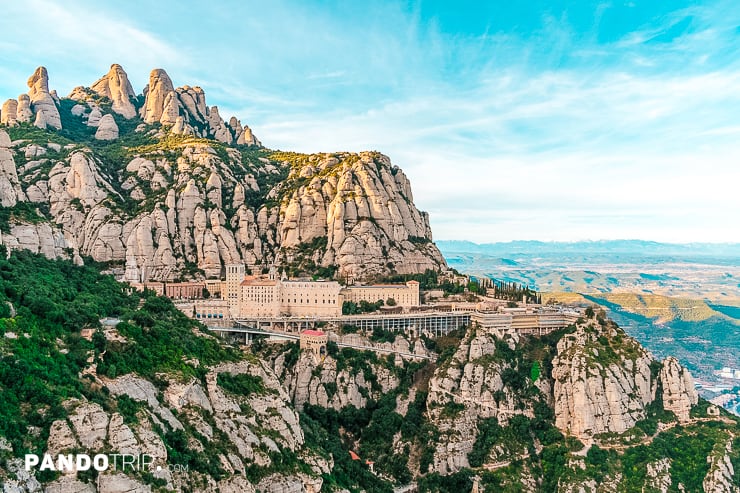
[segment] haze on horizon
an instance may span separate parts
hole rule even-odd
[[[141,92],[153,67],[165,68],[176,85],[200,85],[205,89],[208,105],[218,105],[222,116],[237,115],[269,148],[310,152],[380,150],[402,167],[412,181],[417,207],[430,212],[435,239],[464,239],[481,243],[517,240],[567,241],[635,238],[667,242],[740,242],[740,166],[740,42],[740,4],[730,1],[654,0],[577,2],[534,0],[520,6],[503,1],[450,3],[438,1],[360,3],[356,2],[223,2],[216,4],[164,1],[153,4],[139,0],[119,4],[76,0],[58,4],[48,0],[4,1],[0,30],[0,100],[26,92],[26,79],[39,64],[49,68],[50,87],[65,96],[76,85],[91,85],[115,62],[124,66],[137,92]]]

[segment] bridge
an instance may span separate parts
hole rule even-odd
[[[575,311],[551,310],[524,311],[521,309],[516,311],[492,312],[464,311],[441,312],[437,311],[388,314],[376,313],[327,317],[267,317],[235,320],[236,325],[248,327],[278,334],[292,333],[297,334],[304,330],[316,328],[323,324],[336,327],[353,326],[368,332],[376,328],[394,332],[404,332],[412,337],[421,334],[427,334],[434,337],[439,337],[459,328],[468,326],[472,323],[486,329],[513,330],[521,334],[540,336],[574,324],[581,314]]]
[[[266,330],[247,327],[232,327],[210,326],[208,328],[222,337],[226,338],[235,342],[241,343],[243,334],[243,340],[245,345],[252,341],[256,336],[265,336],[270,339],[277,340],[288,340],[297,341],[301,338],[299,334],[270,330]],[[413,353],[408,353],[386,348],[381,348],[367,345],[336,342],[338,347],[344,347],[366,351],[371,351],[382,354],[396,354],[404,358],[411,359],[418,359],[427,360],[431,359],[430,357]]]
[[[363,330],[371,331],[376,328],[394,332],[401,331],[412,334],[427,333],[436,337],[470,324],[472,312],[411,312],[413,313],[383,314],[378,313],[327,317],[268,317],[244,319],[238,319],[234,322],[240,326],[248,326],[253,328],[282,333],[298,333],[303,330],[315,328],[320,323],[338,326],[355,326]]]

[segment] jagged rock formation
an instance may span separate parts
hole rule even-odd
[[[576,326],[572,332],[563,334],[554,346],[542,345],[533,339],[520,339],[515,332],[476,328],[469,329],[450,359],[441,364],[430,381],[427,405],[429,420],[440,430],[430,470],[447,475],[468,467],[509,462],[532,454],[517,440],[506,442],[495,441],[482,457],[479,442],[481,435],[506,426],[518,417],[536,421],[542,417],[543,406],[553,409],[553,424],[565,434],[579,439],[586,444],[598,443],[604,436],[629,435],[637,423],[648,418],[649,408],[660,396],[664,410],[673,412],[681,422],[688,422],[691,406],[696,404],[696,396],[688,371],[681,367],[674,358],[668,358],[662,363],[655,361],[648,352],[609,321],[590,320]],[[669,463],[655,464],[651,480],[656,488],[670,480]],[[551,357],[551,374],[538,370],[531,379],[529,369],[534,364],[522,349],[523,345],[543,359],[537,365],[546,368]],[[560,491],[601,491],[595,482],[592,487],[576,482],[569,486],[564,482]],[[616,489],[622,480],[615,476],[609,479]]]
[[[646,417],[646,407],[655,400],[658,388],[662,388],[661,399],[665,410],[673,412],[682,423],[690,420],[690,408],[697,403],[698,399],[690,373],[671,357],[660,363],[654,360],[650,354],[634,340],[628,339],[619,344],[609,343],[618,337],[617,329],[609,325],[578,325],[575,334],[562,338],[558,344],[558,355],[553,362],[553,369],[556,425],[562,430],[583,440],[589,440],[595,435],[606,433],[623,433]]]
[[[1,110],[0,111],[0,124],[11,126],[16,125],[17,119],[18,101],[13,99],[9,99],[4,102]]]
[[[514,416],[534,417],[535,395],[541,395],[550,406],[549,397],[552,392],[552,384],[548,379],[542,378],[531,384],[532,392],[517,387],[511,376],[524,370],[525,363],[515,356],[513,349],[521,343],[517,332],[473,327],[469,329],[450,359],[439,366],[429,384],[429,395],[427,406],[430,421],[439,429],[440,436],[435,449],[430,471],[449,474],[471,466],[469,458],[477,438],[481,432],[480,425],[483,420],[494,420],[500,425],[505,427]],[[502,443],[490,450],[484,462],[491,463],[526,454],[517,444]],[[524,476],[520,488],[527,488]]]
[[[117,412],[105,411],[99,404],[71,399],[64,403],[69,413],[68,418],[53,421],[47,442],[47,452],[54,455],[79,450],[90,453],[146,454],[154,459],[152,475],[165,483],[168,490],[204,492],[217,491],[238,493],[260,491],[320,491],[323,481],[320,475],[330,472],[333,464],[304,447],[304,437],[295,411],[290,407],[287,395],[273,373],[262,365],[244,362],[226,364],[210,369],[204,387],[197,381],[183,382],[171,379],[163,392],[146,380],[130,374],[111,380],[107,379],[97,380],[115,396],[124,396],[142,405],[135,422]],[[227,440],[230,450],[220,452],[218,458],[228,477],[220,480],[193,470],[172,472],[168,467],[168,450],[157,429],[182,430],[185,422],[197,431],[199,438],[189,438],[188,447],[201,452],[221,440]],[[97,488],[76,478],[75,473],[67,474],[45,485],[45,491],[107,493],[125,491],[150,492],[151,487],[119,471],[110,471],[100,475]],[[267,468],[282,450],[290,450],[313,467],[314,473],[274,474],[253,485],[244,477],[246,468],[254,464]],[[217,384],[217,376],[224,373],[231,375],[251,375],[265,384],[265,391],[245,397],[228,393]],[[22,488],[23,480],[6,481],[6,487]],[[251,414],[245,415],[241,410],[249,408]],[[177,419],[172,411],[177,411]]]
[[[651,463],[647,464],[646,471],[647,469],[647,478],[646,487],[651,489],[651,491],[658,491],[662,493],[667,493],[672,483],[672,479],[670,474],[671,464],[670,459],[664,458]]]
[[[25,200],[25,195],[20,185],[12,152],[9,148],[11,147],[11,141],[6,131],[0,130],[0,205],[3,207],[13,207],[19,201]]]
[[[606,348],[599,341],[602,332],[589,326],[579,326],[575,334],[563,338],[558,344],[558,354],[553,363],[556,426],[584,440],[594,435],[607,432],[622,433],[634,426],[636,422],[645,417],[645,408],[654,398],[650,364],[652,359],[648,353],[632,339],[624,345],[614,348],[610,345]],[[609,332],[613,329],[605,329],[611,338],[617,335]]]
[[[119,136],[119,129],[113,117],[109,114],[103,116],[99,121],[97,126],[97,130],[95,134],[95,140],[116,140]]]
[[[48,75],[45,67],[39,67],[35,72],[28,80],[28,85],[30,89],[28,94],[33,112],[36,114],[34,125],[40,128],[44,128],[51,127],[57,129],[61,129],[61,120],[55,101],[49,91],[48,84]]]
[[[689,409],[698,403],[698,397],[691,374],[686,369],[681,366],[676,358],[672,357],[667,357],[663,363],[660,373],[660,380],[662,384],[662,397],[663,405],[665,409],[673,412],[681,422],[687,422],[690,418]]]
[[[730,455],[732,452],[732,440],[729,438],[723,447],[721,443],[713,451],[711,456],[706,459],[709,464],[709,470],[702,484],[705,493],[736,493],[740,492],[740,488],[735,480],[735,472]]]
[[[55,121],[66,121],[80,145],[62,147],[52,132],[43,142],[25,142],[21,126],[15,143],[6,147],[0,187],[10,192],[2,198],[7,207],[26,200],[39,204],[39,212],[47,225],[55,247],[44,252],[70,252],[77,259],[89,254],[96,260],[121,264],[118,274],[129,281],[178,279],[186,269],[190,276],[218,277],[224,264],[243,261],[255,270],[275,262],[298,273],[324,268],[355,278],[438,269],[445,263],[431,238],[428,216],[415,208],[408,178],[384,156],[376,152],[308,155],[277,153],[262,148],[250,129],[234,117],[225,123],[215,106],[208,108],[202,88],[185,86],[176,89],[164,69],[153,69],[142,101],[135,97],[124,69],[116,65],[90,88],[78,87],[71,92],[61,119],[54,117],[55,103],[48,90],[46,70],[40,67],[32,78],[35,119],[57,129]],[[16,217],[3,241],[11,248],[48,244],[48,236],[32,238],[35,228]],[[19,103],[8,102],[7,124],[28,121],[34,113],[24,114]],[[110,141],[108,152],[100,153],[87,142]]]
[[[301,354],[297,362],[292,366],[286,365],[285,354],[279,354],[272,362],[272,367],[283,382],[294,406],[300,410],[306,403],[339,411],[347,406],[353,406],[359,409],[364,408],[371,399],[378,400],[381,396],[398,387],[400,382],[392,370],[380,365],[371,365],[373,376],[370,382],[365,373],[338,364],[338,360],[330,355],[318,362],[309,354]],[[400,334],[393,343],[374,343],[357,334],[349,334],[341,336],[332,333],[331,341],[362,347],[375,347],[383,350],[429,357],[430,353],[421,342],[412,343]]]
[[[153,69],[150,74],[149,84],[144,88],[144,93],[146,101],[139,114],[145,123],[167,123],[174,124],[177,114],[177,108],[172,105],[175,103],[174,88],[171,80],[165,71],[161,69]],[[169,102],[169,106],[165,105]],[[173,109],[175,114],[172,114]]]
[[[112,103],[111,109],[117,113],[128,119],[133,118],[136,114],[136,110],[134,105],[131,101],[136,95],[129,81],[126,73],[121,66],[117,64],[113,64],[107,74],[97,81],[90,88],[99,95],[110,99]]]

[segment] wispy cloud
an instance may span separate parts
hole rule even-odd
[[[155,34],[138,28],[132,20],[101,10],[102,4],[83,5],[78,2],[59,3],[47,0],[26,0],[22,2],[12,0],[3,4],[3,15],[0,21],[0,29],[7,38],[15,41],[2,53],[2,64],[13,67],[18,74],[21,70],[27,78],[38,65],[46,65],[53,77],[53,82],[63,94],[76,85],[91,84],[95,79],[90,80],[80,79],[81,75],[92,71],[99,76],[105,73],[111,63],[120,63],[132,73],[139,90],[144,86],[149,70],[165,62],[171,67],[181,67],[189,64],[187,56],[170,43]],[[4,84],[17,83],[17,80],[6,80]],[[20,88],[11,93],[16,94]]]
[[[5,5],[0,24],[5,39],[0,50],[0,92],[10,97],[25,89],[25,79],[37,64],[48,64],[53,86],[65,89],[94,81],[113,61],[124,65],[139,91],[152,67],[166,67],[176,84],[201,85],[223,116],[236,114],[270,147],[308,152],[377,149],[389,154],[413,181],[416,203],[431,212],[436,237],[489,241],[527,238],[562,239],[635,237],[677,241],[740,241],[740,225],[731,212],[740,210],[740,196],[734,189],[740,178],[735,156],[739,155],[740,46],[737,42],[740,9],[732,0],[677,1],[671,10],[650,2],[630,7],[621,2],[603,2],[595,6],[537,0],[519,17],[506,20],[509,11],[493,2],[472,11],[430,11],[426,4],[377,3],[273,2],[259,6],[235,1],[216,4],[201,16],[184,15],[176,4],[151,4],[160,16],[136,17],[147,4],[134,0],[130,7],[80,0],[64,4],[33,0],[30,7],[13,0]],[[44,36],[22,23],[31,9]]]

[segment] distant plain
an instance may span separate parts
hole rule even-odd
[[[468,274],[527,285],[543,293],[543,303],[549,300],[576,303],[594,302],[605,308],[614,320],[658,357],[673,355],[679,358],[705,387],[740,385],[740,380],[720,379],[714,372],[724,367],[740,369],[740,244],[701,244],[677,245],[632,240],[562,243],[527,241],[478,245],[463,241],[436,241],[451,268]]]

